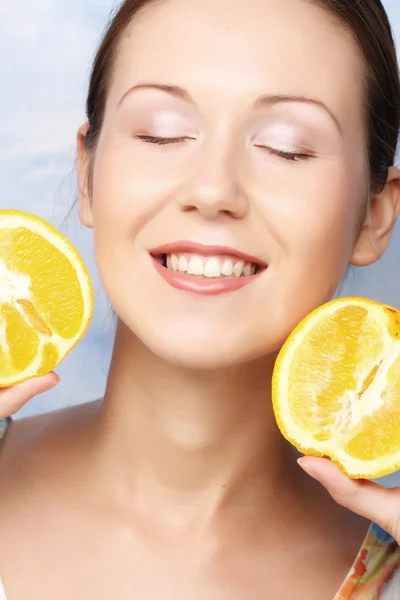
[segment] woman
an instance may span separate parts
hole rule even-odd
[[[361,266],[377,261],[387,248],[399,211],[399,172],[393,165],[399,126],[400,90],[395,52],[387,18],[380,1],[226,0],[126,0],[112,21],[95,60],[87,103],[88,123],[78,131],[79,214],[83,224],[93,228],[97,263],[102,282],[118,317],[115,346],[104,400],[10,424],[0,454],[0,571],[9,600],[134,599],[214,600],[372,598],[395,599],[400,550],[400,500],[398,491],[345,479],[327,460],[308,458],[302,464],[325,488],[298,467],[295,453],[278,432],[270,403],[270,379],[277,352],[292,329],[309,312],[332,297],[350,264]],[[2,416],[12,415],[30,398],[57,383],[55,374],[1,392]]]

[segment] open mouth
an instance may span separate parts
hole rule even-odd
[[[154,259],[165,268],[171,271],[196,278],[209,279],[237,279],[248,278],[256,275],[266,268],[266,266],[254,261],[247,261],[236,256],[226,254],[220,254],[208,256],[185,252],[175,252],[177,253],[152,254]]]
[[[149,252],[154,265],[159,274],[169,285],[182,291],[203,295],[218,295],[237,291],[257,280],[268,267],[268,265],[255,257],[225,246],[216,245],[210,246],[188,241],[182,241],[163,245]]]

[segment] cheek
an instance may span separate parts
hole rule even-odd
[[[100,239],[103,245],[109,240],[117,239],[116,249],[121,246],[121,242],[128,237],[130,243],[135,242],[138,235],[155,216],[161,213],[173,194],[176,184],[173,175],[175,171],[164,167],[164,171],[143,153],[135,151],[135,146],[129,138],[115,141],[111,140],[105,140],[99,146],[94,167],[93,186],[93,223],[95,238]]]
[[[359,224],[360,216],[364,195],[364,183],[362,173],[357,171],[350,171],[344,167],[340,169],[336,169],[334,175],[327,179],[317,180],[310,196],[308,209],[301,219],[306,223],[304,229],[307,235],[303,235],[304,248],[311,265],[319,264],[323,269],[324,262],[329,274],[330,270],[333,276],[347,268],[354,246],[356,234]]]
[[[352,252],[363,190],[359,179],[344,168],[336,168],[335,175],[328,178],[315,172],[315,178],[300,182],[299,176],[283,184],[280,190],[274,189],[264,205],[263,228],[269,230],[270,250],[270,275],[265,280],[253,314],[258,315],[259,325],[257,334],[260,353],[274,351],[279,348],[296,325],[312,310],[332,299],[346,272]]]
[[[281,178],[276,177],[269,182],[264,181],[259,190],[267,188],[268,194],[258,212],[262,216],[264,229],[268,230],[271,243],[271,264],[276,282],[276,299],[284,311],[293,313],[293,301],[295,297],[301,313],[305,314],[318,305],[330,299],[340,284],[346,272],[352,254],[364,191],[364,181],[362,168],[356,168],[346,165],[344,161],[331,161],[295,166]]]
[[[305,272],[319,264],[332,273],[335,278],[336,267],[342,270],[346,267],[352,252],[356,230],[358,225],[363,194],[363,179],[361,167],[356,169],[341,161],[315,159],[315,165],[311,161],[303,165],[293,165],[292,169],[272,179],[261,183],[260,189],[268,189],[268,194],[263,209],[265,220],[265,227],[269,229],[273,238],[276,242],[277,261],[293,262]]]

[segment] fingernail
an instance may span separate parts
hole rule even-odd
[[[49,390],[53,388],[60,383],[61,380],[59,376],[57,375],[56,375],[53,381],[49,386],[48,388]]]
[[[320,477],[314,469],[308,463],[306,458],[304,457],[298,459],[297,462],[302,469],[310,476],[316,480],[320,482],[321,481]]]

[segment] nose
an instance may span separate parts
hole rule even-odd
[[[183,211],[197,210],[205,219],[214,220],[223,213],[234,218],[243,218],[248,210],[248,200],[238,180],[238,170],[235,164],[236,162],[231,149],[213,148],[204,146],[201,156],[197,156],[193,168],[192,174],[180,196],[180,206]]]

